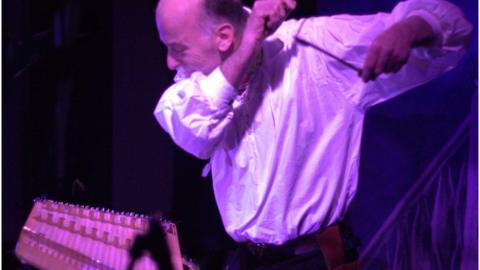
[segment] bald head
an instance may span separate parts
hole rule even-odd
[[[206,15],[204,11],[203,4],[204,0],[161,0],[158,4],[156,10],[156,21],[158,29],[163,29],[167,30],[172,29],[177,29],[185,27],[194,30],[198,30],[199,22],[204,21]]]
[[[210,28],[215,25],[224,22],[230,23],[235,27],[238,32],[242,31],[248,17],[248,13],[243,8],[241,0],[159,0],[156,10],[157,24],[157,27],[160,19],[163,24],[169,17],[178,24],[185,23],[183,19],[188,18],[194,19],[196,25],[201,27],[205,30],[212,30]]]
[[[229,56],[236,47],[241,36],[246,19],[240,0],[160,0],[156,9],[156,21],[160,38],[167,48],[167,65],[172,69],[180,69],[199,70],[207,74],[220,64],[222,60]],[[234,7],[226,3],[237,3]]]

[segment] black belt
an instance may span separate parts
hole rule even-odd
[[[314,233],[291,240],[281,245],[276,245],[261,243],[246,242],[245,245],[250,254],[256,257],[262,257],[286,259],[291,257],[308,253],[315,251],[321,251],[329,268],[333,269],[338,266],[348,263],[355,263],[358,257],[356,249],[359,245],[359,241],[354,237],[349,228],[343,223],[336,224],[320,230]],[[352,270],[357,268],[348,268]]]
[[[246,247],[251,254],[258,257],[269,256],[284,256],[291,257],[289,256],[299,255],[311,252],[320,249],[318,242],[316,241],[315,234],[309,234],[309,235],[301,237],[288,241],[281,245],[277,245],[261,243],[256,243],[248,241],[245,244]]]

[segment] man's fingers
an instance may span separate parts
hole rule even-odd
[[[387,63],[384,68],[383,73],[393,73],[398,63],[396,62],[391,61],[387,62]]]
[[[364,69],[366,68],[362,69],[361,74],[362,75],[360,75],[363,81],[364,82],[368,82],[369,80],[373,80],[374,78],[374,71],[371,69]]]
[[[362,78],[365,82],[383,73],[387,73],[398,72],[408,60],[412,44],[411,43],[411,34],[409,33],[410,29],[406,29],[399,26],[401,24],[395,24],[384,31],[377,37],[375,39],[368,49],[366,59],[361,74]]]
[[[265,15],[265,16],[269,17],[265,20],[266,22],[265,26],[267,34],[273,33],[286,18],[289,14],[296,6],[296,1],[292,0],[277,0],[275,1],[269,1],[255,2],[259,4],[258,8],[263,10]]]
[[[403,64],[399,63],[396,64],[391,67],[391,72],[394,73],[398,72],[403,66]]]
[[[368,50],[366,59],[364,65],[362,69],[361,76],[363,81],[366,82],[374,77],[375,73],[374,73],[379,53],[379,49],[375,46],[371,46]]]
[[[389,66],[388,71],[388,73],[396,73],[403,67],[404,63],[402,63],[396,62],[398,63],[393,63],[393,64]]]
[[[297,4],[295,0],[284,0],[283,3],[285,6],[286,4],[287,9],[289,12],[295,9]]]
[[[376,62],[375,69],[375,76],[377,76],[384,72],[386,69],[387,64],[389,64],[390,57],[391,53],[390,52],[383,49],[382,48],[378,54],[378,58]]]

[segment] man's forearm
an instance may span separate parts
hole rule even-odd
[[[387,73],[398,72],[407,61],[412,47],[431,45],[435,39],[435,33],[430,25],[422,17],[414,15],[406,18],[401,21],[394,24],[379,35],[373,41],[367,52],[366,59],[360,75],[365,82],[373,80],[382,73]]]
[[[223,74],[228,81],[231,85],[238,89],[239,86],[243,83],[243,79],[252,63],[253,59],[255,59],[261,49],[260,43],[256,41],[252,40],[252,41],[244,37],[241,43],[237,49],[221,64],[220,68]]]
[[[239,47],[221,64],[220,68],[224,76],[233,86],[237,88],[241,85],[246,74],[252,63],[256,58],[261,49],[261,45],[264,39],[278,28],[288,15],[296,6],[296,0],[256,0],[253,5],[252,10],[246,24]]]
[[[409,30],[412,35],[411,43],[413,47],[426,46],[430,45],[435,39],[435,34],[430,24],[425,21],[422,17],[418,16],[410,16],[397,24],[404,26]]]

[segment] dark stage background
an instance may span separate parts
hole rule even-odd
[[[134,1],[120,0],[115,1],[71,0],[19,1],[7,0],[2,2],[2,54],[3,58],[2,85],[2,256],[4,269],[17,269],[19,265],[13,254],[14,244],[32,205],[32,199],[39,197],[148,214],[163,212],[177,223],[183,252],[208,269],[215,269],[233,243],[225,233],[215,204],[210,181],[200,177],[204,162],[192,158],[176,147],[154,120],[153,110],[162,92],[172,81],[173,73],[165,68],[165,49],[157,37],[154,18],[155,0]],[[472,110],[472,101],[478,87],[478,38],[477,29],[466,56],[457,68],[442,78],[373,108],[368,113],[362,145],[361,176],[359,190],[351,214],[355,231],[364,244],[369,241],[398,202],[406,193],[425,168]],[[309,1],[300,1],[293,17],[346,13],[362,14],[391,10],[396,1],[365,0]],[[455,1],[475,27],[478,23],[477,1]],[[467,147],[462,154],[476,153],[476,147]]]

